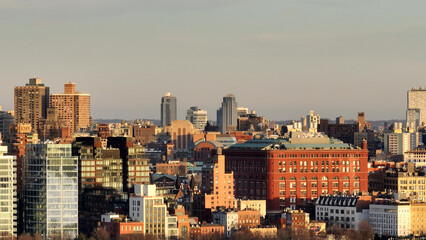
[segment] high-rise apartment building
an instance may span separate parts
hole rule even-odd
[[[194,128],[196,128],[203,131],[207,123],[207,111],[199,108],[196,106],[192,106],[194,107],[189,107],[191,108],[187,110],[186,120],[190,121],[194,126]]]
[[[170,125],[172,121],[177,119],[177,102],[176,97],[172,96],[169,92],[164,96],[162,97],[161,104],[161,121],[162,127],[167,127],[165,126]]]
[[[78,158],[71,155],[71,144],[27,144],[26,149],[23,166],[23,181],[24,217],[25,221],[24,226],[24,231],[33,234],[38,233],[42,235],[44,240],[56,237],[62,239],[72,239],[78,235]]]
[[[70,129],[72,134],[82,128],[86,128],[90,126],[90,94],[86,93],[76,92],[75,89],[75,83],[65,83],[64,89],[65,89],[63,94],[52,94],[50,98],[50,106],[57,108],[58,112],[59,119],[65,121],[66,127]]]
[[[234,178],[232,172],[225,172],[225,156],[220,154],[215,156],[215,162],[213,170],[213,189],[211,194],[205,194],[205,208],[216,209],[214,208],[219,207],[234,208]]]
[[[15,123],[30,123],[34,131],[37,131],[38,123],[40,118],[46,118],[46,111],[49,104],[49,87],[44,86],[39,78],[30,78],[29,83],[24,86],[19,86],[14,88],[14,101]]]
[[[416,130],[417,127],[422,126],[426,126],[426,90],[422,87],[418,88],[413,88],[407,92],[407,107],[406,116],[407,124],[407,128],[414,130]]]
[[[231,94],[227,94],[224,98],[223,96],[223,101],[221,106],[222,107],[217,110],[217,123],[221,132],[224,133],[228,132],[230,130],[236,130],[237,126],[237,104],[235,96]]]
[[[8,156],[3,154],[7,154],[7,147],[5,146],[0,146],[0,187],[1,185],[0,200],[1,211],[0,218],[0,239],[9,239],[4,237],[17,237],[17,196],[16,173],[16,156]]]

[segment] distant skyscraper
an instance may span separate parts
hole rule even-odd
[[[10,125],[13,124],[14,120],[14,117],[10,114],[6,112],[0,110],[0,133],[5,141],[9,141],[10,135]]]
[[[415,130],[417,127],[426,125],[426,90],[422,87],[418,88],[412,88],[414,89],[408,91],[407,94],[407,109],[406,116],[407,124],[407,128]]]
[[[78,157],[71,156],[71,144],[26,144],[26,154],[23,165],[24,198],[24,231],[33,234],[38,233],[43,235],[43,239],[72,239],[78,235]]]
[[[311,110],[309,114],[309,115],[306,116],[307,122],[307,131],[312,132],[317,132],[318,126],[320,123],[320,116],[319,114],[315,114],[315,111]]]
[[[30,123],[34,131],[37,131],[38,123],[40,118],[46,118],[46,111],[49,104],[49,87],[45,87],[41,82],[41,79],[37,78],[31,78],[26,86],[19,86],[14,88],[14,101],[15,123]]]
[[[248,108],[242,107],[238,107],[237,110],[237,118],[238,118],[243,115],[248,115],[249,113],[249,112]]]
[[[207,123],[207,111],[200,109],[196,106],[194,106],[187,110],[186,120],[190,121],[195,126],[193,127],[201,130],[205,130],[204,129]]]
[[[64,89],[65,89],[63,94],[52,94],[50,98],[50,105],[56,108],[58,112],[59,119],[65,121],[66,127],[70,129],[71,133],[74,133],[82,128],[86,128],[90,126],[90,94],[78,92],[75,91],[75,83],[65,83]]]
[[[6,146],[0,146],[0,161],[1,189],[2,191],[0,199],[1,212],[0,217],[0,238],[5,239],[10,239],[8,238],[3,238],[7,236],[12,237],[12,236],[17,237],[17,197],[16,174],[16,156],[7,156],[7,148]]]
[[[162,127],[166,127],[166,126],[171,124],[172,121],[177,119],[177,102],[176,97],[172,96],[169,92],[163,97],[162,96],[161,107],[161,121]]]
[[[221,132],[224,133],[228,132],[229,129],[233,129],[235,130],[237,126],[237,104],[235,96],[231,94],[229,94],[224,97],[223,96],[223,100],[221,108],[217,110],[217,123],[219,127]]]

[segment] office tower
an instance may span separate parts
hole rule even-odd
[[[172,96],[169,92],[164,96],[162,97],[161,104],[161,121],[162,127],[167,127],[165,126],[170,125],[172,121],[177,119],[177,102],[176,97]]]
[[[228,132],[230,130],[236,130],[237,124],[237,104],[235,96],[231,94],[229,94],[224,97],[223,96],[223,101],[221,106],[222,107],[217,110],[217,123],[219,127],[221,132],[224,133]]]
[[[78,131],[82,128],[86,128],[90,126],[90,94],[86,93],[76,92],[75,89],[75,83],[65,83],[64,90],[64,94],[52,94],[50,98],[50,106],[55,107],[58,111],[58,115],[59,119],[65,121],[66,127],[70,129],[71,133]]]
[[[363,112],[358,112],[357,117],[357,122],[359,127],[358,127],[360,132],[364,131],[365,130],[370,130],[371,128],[371,123],[365,121],[365,113]]]
[[[186,120],[190,121],[194,126],[194,128],[196,128],[203,131],[207,123],[207,111],[202,109],[200,109],[196,106],[194,106],[187,110]]]
[[[7,153],[7,146],[1,146],[1,140],[0,142],[0,176],[1,174],[0,183],[1,187],[0,200],[1,211],[0,218],[0,238],[7,237],[17,237],[17,201],[16,170],[16,156],[8,156],[3,154]]]
[[[33,234],[38,233],[42,235],[44,239],[58,238],[65,239],[77,237],[78,231],[78,166],[77,162],[78,158],[71,155],[71,144],[27,144],[26,149],[23,166],[23,181],[24,217],[25,221],[24,226],[24,231]]]
[[[201,132],[197,129],[194,129],[194,127],[192,123],[186,120],[173,120],[170,125],[164,129],[164,132],[168,133],[171,137],[172,142],[174,145],[174,151],[177,152],[183,152],[190,153],[193,142],[194,134]]]
[[[40,118],[46,117],[46,111],[49,104],[49,87],[44,86],[39,78],[31,78],[26,86],[19,86],[14,88],[14,101],[15,123],[30,123],[34,131],[37,131],[38,123]]]
[[[413,88],[407,92],[407,107],[406,116],[407,124],[407,128],[414,130],[421,126],[425,126],[426,124],[426,90],[422,87],[418,88]]]
[[[10,114],[6,112],[0,110],[0,133],[4,141],[5,141],[9,142],[10,138],[10,125],[13,124],[14,120],[14,117]]]

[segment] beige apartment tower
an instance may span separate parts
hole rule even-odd
[[[64,94],[52,94],[50,97],[50,106],[56,108],[58,112],[59,119],[65,121],[66,127],[70,129],[72,134],[82,128],[90,127],[90,94],[86,93],[76,92],[75,89],[75,83],[65,83],[64,90]]]
[[[14,104],[15,120],[15,124],[22,123],[27,123],[31,124],[33,130],[37,132],[38,123],[40,118],[46,118],[46,111],[49,104],[49,87],[44,86],[39,78],[30,78],[29,83],[24,86],[18,86],[14,88]]]

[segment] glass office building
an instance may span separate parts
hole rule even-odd
[[[53,237],[59,237],[62,239],[72,239],[78,235],[78,170],[77,157],[72,156],[71,144],[26,144],[26,155],[24,159],[23,166],[24,222],[24,231],[33,234],[38,233],[42,235],[44,239],[49,239]]]

